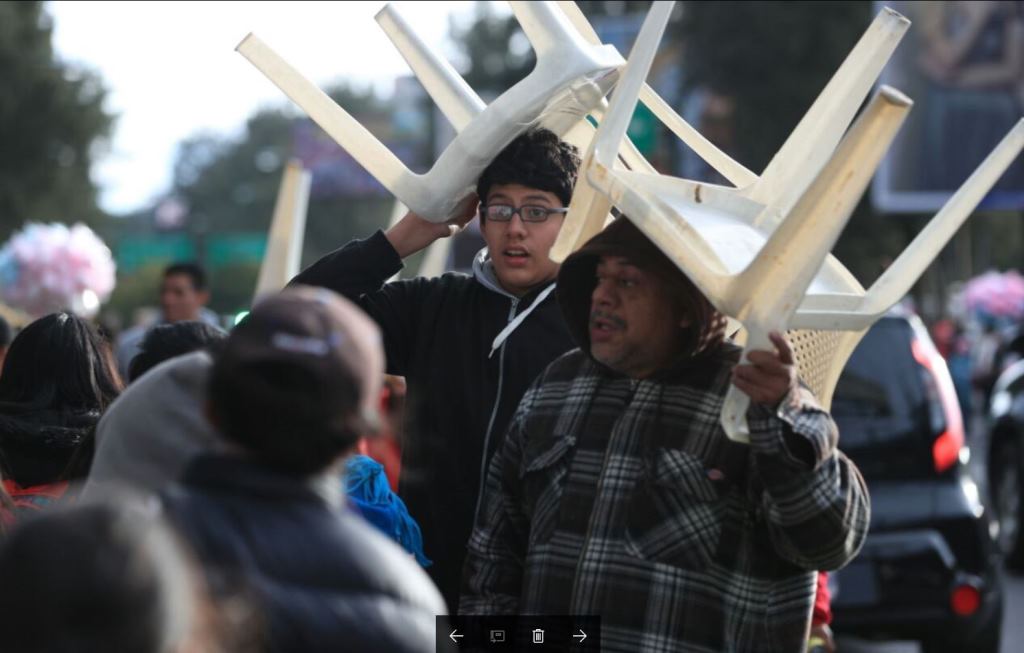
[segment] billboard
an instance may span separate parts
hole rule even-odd
[[[934,212],[944,203],[1024,114],[1024,3],[1000,1],[900,2],[875,3],[876,9],[888,6],[908,17],[913,24],[884,71],[880,81],[900,89],[916,102],[875,178],[872,196],[876,209],[882,212]],[[993,210],[1024,210],[1024,160],[1017,159],[978,208]]]

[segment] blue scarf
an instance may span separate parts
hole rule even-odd
[[[353,455],[346,463],[344,480],[345,490],[350,502],[355,506],[365,519],[386,535],[398,543],[408,552],[414,555],[418,563],[425,568],[433,563],[424,554],[420,528],[414,519],[410,516],[404,503],[390,488],[382,465],[371,458],[361,455]]]

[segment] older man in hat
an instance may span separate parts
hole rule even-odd
[[[526,393],[488,473],[485,503],[469,545],[460,610],[464,614],[555,614],[600,615],[602,651],[800,651],[806,645],[817,571],[841,568],[860,550],[868,528],[869,500],[858,469],[836,448],[838,433],[830,416],[797,380],[791,349],[782,335],[774,334],[775,351],[751,352],[749,364],[737,365],[740,349],[724,339],[725,320],[700,292],[636,227],[622,217],[563,263],[558,278],[559,300],[577,348],[551,363]],[[749,445],[729,441],[718,424],[721,405],[731,383],[751,396]]]

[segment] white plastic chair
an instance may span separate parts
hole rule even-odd
[[[473,189],[480,173],[511,140],[530,127],[538,124],[563,136],[599,104],[616,80],[623,60],[612,47],[587,44],[554,2],[512,2],[513,11],[538,57],[532,72],[486,107],[447,63],[426,47],[390,5],[378,15],[378,20],[446,116],[451,120],[458,133],[428,172],[419,175],[409,170],[394,154],[318,88],[253,34],[249,34],[236,49],[282,90],[398,199],[424,218],[441,223],[456,214]]]
[[[801,372],[827,406],[840,371],[863,331],[908,290],[1024,146],[1024,121],[1019,123],[891,267],[868,291],[829,253],[909,109],[912,102],[893,88],[882,87],[846,135],[841,135],[910,22],[889,8],[882,11],[758,180],[743,188],[735,189],[616,167],[616,152],[634,109],[671,10],[671,3],[654,3],[642,28],[607,113],[586,156],[563,229],[551,255],[559,261],[601,229],[611,205],[618,207],[689,276],[719,310],[742,323],[747,332],[746,350],[773,348],[766,334],[773,330],[802,329],[794,335]],[[731,440],[748,441],[745,414],[750,399],[732,387],[723,407],[722,426]],[[847,335],[814,333],[823,329],[853,332]]]
[[[278,194],[270,227],[268,231],[268,240],[254,295],[254,302],[264,295],[280,291],[299,271],[311,182],[311,176],[298,161],[292,160],[286,164]]]

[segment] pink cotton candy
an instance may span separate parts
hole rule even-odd
[[[15,233],[0,251],[0,300],[35,317],[59,310],[70,310],[84,317],[93,317],[98,311],[101,303],[108,299],[115,286],[115,265],[110,250],[92,230],[83,224],[75,224],[72,228],[60,223],[46,224],[30,223],[22,231]]]

